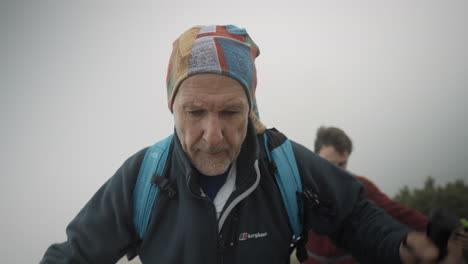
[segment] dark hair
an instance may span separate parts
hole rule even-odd
[[[346,135],[344,131],[339,128],[335,127],[327,127],[321,126],[317,131],[315,143],[315,152],[318,153],[323,146],[332,145],[335,149],[335,150],[341,154],[347,152],[351,154],[353,147],[351,139]]]

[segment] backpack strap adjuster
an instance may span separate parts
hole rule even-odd
[[[176,196],[177,192],[174,187],[167,178],[161,176],[156,174],[154,174],[154,179],[152,183],[158,186],[163,191],[167,192],[168,195],[170,199],[172,199]]]

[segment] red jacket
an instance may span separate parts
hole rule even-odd
[[[366,192],[365,197],[366,199],[374,201],[376,205],[398,220],[402,223],[416,230],[425,232],[428,221],[428,218],[416,210],[409,208],[391,199],[377,188],[377,186],[369,180],[361,176],[355,176],[365,187]],[[311,257],[303,263],[310,264],[326,264],[330,263],[339,264],[354,264],[359,263],[344,251],[334,246],[332,242],[328,237],[319,235],[313,231],[310,231],[308,237],[308,242],[306,247],[309,252],[324,258],[328,258],[331,261],[319,261]]]

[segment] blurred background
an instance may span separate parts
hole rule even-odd
[[[66,239],[65,227],[103,183],[109,178],[130,155],[168,135],[173,129],[172,117],[167,108],[165,78],[172,42],[186,29],[199,24],[233,24],[246,28],[261,50],[257,63],[258,76],[257,99],[262,119],[267,126],[274,127],[312,150],[317,128],[322,125],[341,127],[354,140],[355,148],[348,165],[351,171],[369,178],[392,198],[406,185],[410,189],[423,188],[428,176],[432,176],[437,186],[468,179],[468,110],[466,104],[468,97],[468,16],[468,2],[460,0],[434,1],[312,1],[250,1],[242,0],[231,2],[210,0],[192,1],[165,0],[151,1],[50,1],[5,0],[0,2],[0,115],[2,123],[0,141],[2,148],[0,163],[2,170],[0,200],[2,216],[0,253],[4,256],[4,263],[38,263],[49,244]]]

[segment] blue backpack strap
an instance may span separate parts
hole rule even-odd
[[[302,233],[302,222],[300,218],[302,206],[300,207],[297,199],[297,193],[302,193],[302,183],[290,140],[286,138],[282,144],[274,148],[270,152],[268,145],[268,140],[267,131],[264,134],[264,142],[267,155],[270,162],[273,160],[276,166],[275,178],[279,187],[289,219],[294,235],[294,239],[299,239]]]
[[[170,146],[173,138],[173,134],[165,139],[158,142],[152,146],[146,151],[139,173],[133,193],[133,208],[134,206],[133,220],[134,226],[140,238],[143,239],[145,233],[149,222],[155,198],[158,190],[157,185],[150,183],[154,174],[162,175],[167,159]]]

